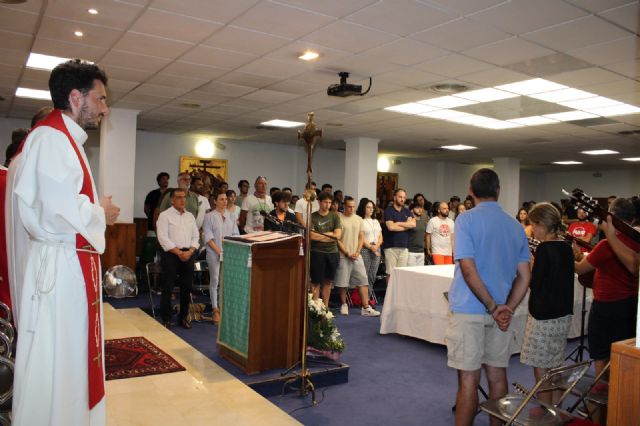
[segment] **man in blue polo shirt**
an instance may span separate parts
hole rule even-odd
[[[507,393],[506,369],[511,352],[510,347],[512,332],[509,328],[513,313],[526,293],[530,277],[528,243],[522,226],[497,203],[500,189],[498,175],[491,169],[479,169],[471,177],[469,190],[477,206],[458,218],[456,224],[454,257],[456,262],[454,278],[449,294],[450,309],[452,313],[446,333],[446,341],[448,353],[448,366],[458,370],[458,389],[456,401],[456,425],[471,425],[477,411],[478,399],[477,389],[483,366],[488,380],[490,398],[499,398]],[[491,425],[500,423],[491,418]]]
[[[416,220],[411,211],[404,206],[406,198],[406,190],[399,188],[393,192],[393,204],[384,209],[384,221],[385,223],[383,245],[387,278],[395,267],[402,267],[407,266],[408,260],[409,233],[408,230],[416,227]]]

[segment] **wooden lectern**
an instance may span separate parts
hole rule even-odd
[[[218,330],[217,344],[221,356],[241,368],[249,375],[271,369],[292,367],[300,358],[302,333],[304,284],[301,280],[303,264],[300,252],[301,237],[277,232],[263,232],[257,237],[253,234],[226,238],[223,243],[223,261],[221,275],[221,320]]]
[[[611,359],[611,366],[609,382],[609,388],[607,424],[620,426],[625,425],[634,426],[640,423],[640,348],[635,347],[635,338],[618,342],[612,344]]]

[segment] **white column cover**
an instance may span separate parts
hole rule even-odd
[[[500,157],[493,159],[494,165],[494,171],[498,174],[500,181],[500,188],[499,203],[506,212],[515,216],[519,208],[520,174],[520,160],[514,158]]]
[[[100,131],[99,174],[98,192],[100,196],[111,195],[114,203],[120,207],[119,223],[133,223],[134,209],[135,158],[136,154],[136,131],[137,115],[139,111],[119,108],[111,108],[110,112],[103,120]]]
[[[353,138],[345,139],[346,146],[345,163],[345,180],[344,195],[351,195],[355,200],[357,205],[360,199],[364,197],[374,200],[376,199],[376,189],[377,167],[378,147],[379,139],[363,137],[357,137]]]

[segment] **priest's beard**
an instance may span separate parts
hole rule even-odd
[[[78,119],[78,125],[85,130],[94,130],[99,128],[100,124],[103,114],[99,112],[92,112],[86,102],[84,102],[79,112]]]

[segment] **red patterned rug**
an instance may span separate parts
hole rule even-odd
[[[185,370],[185,368],[174,359],[149,341],[143,337],[130,337],[128,338],[105,340],[105,352],[106,380],[121,379],[151,375],[161,374]]]

